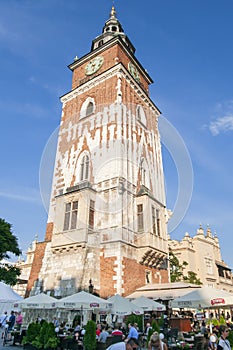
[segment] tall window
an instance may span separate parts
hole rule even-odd
[[[80,177],[80,181],[87,180],[88,180],[89,176],[89,164],[90,162],[89,157],[88,155],[84,155],[81,162]]]
[[[211,274],[212,276],[213,272],[213,263],[211,258],[206,257],[205,260],[206,267],[207,273],[207,274]]]
[[[65,208],[65,213],[63,231],[65,231],[71,229],[76,229],[77,223],[78,205],[78,201],[76,201],[72,202],[66,203]]]
[[[151,282],[151,271],[147,270],[146,270],[145,274],[146,280],[146,284],[152,283]]]
[[[138,231],[143,231],[144,227],[142,226],[144,226],[143,223],[143,206],[144,205],[141,204],[137,205],[137,215],[138,227]]]
[[[136,111],[136,118],[142,123],[146,126],[147,125],[146,121],[146,117],[143,107],[140,105],[138,105]]]
[[[93,113],[94,109],[94,105],[93,102],[90,101],[87,106],[86,111],[86,116],[87,116]]]
[[[92,200],[90,200],[89,216],[89,227],[90,229],[94,229],[94,212],[95,202]]]
[[[160,210],[158,209],[156,209],[156,215],[157,229],[157,235],[160,236],[161,235],[160,220]]]
[[[156,211],[154,206],[152,206],[152,230],[153,234],[156,234]]]
[[[143,157],[142,157],[140,161],[140,169],[141,179],[141,183],[142,185],[146,185],[145,182],[145,174],[146,176],[145,163],[144,165],[145,161]]]

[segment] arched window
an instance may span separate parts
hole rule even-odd
[[[143,107],[140,105],[138,105],[136,111],[136,118],[142,123],[146,126],[147,122],[146,124],[146,117]]]
[[[86,155],[88,154],[84,155],[81,161],[80,168],[80,181],[88,180],[89,176],[89,172],[90,160],[88,155]]]
[[[84,118],[92,114],[93,112],[94,114],[95,108],[95,103],[94,98],[90,97],[88,97],[84,102],[82,105],[80,112],[80,119]]]
[[[86,112],[86,116],[88,116],[93,113],[94,109],[94,105],[93,102],[90,101],[88,105],[87,104]]]

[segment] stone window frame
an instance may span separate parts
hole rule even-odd
[[[81,154],[80,159],[78,166],[79,172],[79,182],[84,181],[86,181],[90,179],[90,157],[89,152],[86,152],[86,151]]]
[[[65,205],[64,212],[64,216],[63,231],[73,230],[77,228],[78,209],[78,200],[73,200],[75,201],[66,202]]]
[[[84,102],[82,105],[80,112],[80,119],[82,119],[89,116],[95,112],[96,106],[94,98],[90,97],[88,97]],[[91,103],[93,106],[93,107],[89,112],[88,109]]]
[[[137,105],[136,110],[136,117],[138,121],[146,127],[147,125],[146,115],[144,109],[141,105]]]

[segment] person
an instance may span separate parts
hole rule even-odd
[[[96,331],[96,335],[97,339],[99,338],[101,331],[101,325],[99,322],[97,325]]]
[[[218,342],[217,349],[218,350],[231,350],[231,346],[229,340],[227,338],[229,334],[229,330],[227,326],[225,325],[220,325],[219,328],[220,337]]]
[[[216,335],[212,333],[213,334],[210,334],[208,345],[208,350],[216,350],[217,348],[217,339]]]
[[[146,344],[148,339],[149,332],[152,328],[150,323],[148,322],[146,325],[143,337],[143,344]]]
[[[148,344],[148,350],[167,350],[167,346],[161,339],[160,334],[159,336],[158,332],[154,332],[151,336]]]
[[[11,311],[11,314],[9,318],[9,321],[7,322],[9,327],[8,328],[8,332],[11,332],[13,330],[15,323],[16,318],[15,313],[14,311]]]
[[[0,320],[1,326],[2,338],[4,337],[5,327],[7,323],[8,315],[6,310],[4,313],[4,314],[1,315]]]
[[[16,317],[16,322],[15,320],[16,324],[16,327],[18,331],[20,330],[23,322],[23,317],[21,311],[19,311]]]
[[[53,323],[55,328],[58,327],[59,327],[59,322],[55,316],[53,319]]]
[[[138,339],[139,335],[139,334],[135,327],[130,323],[128,325],[129,331],[128,335],[126,339],[126,340],[130,340],[128,339],[133,338]]]
[[[118,324],[115,323],[113,331],[111,333],[112,336],[123,336],[123,332],[119,329]]]
[[[130,338],[126,341],[122,341],[111,345],[105,350],[136,350],[138,348],[139,344],[137,339],[135,338]]]
[[[103,327],[101,332],[98,338],[98,342],[101,343],[106,343],[107,338],[109,335],[109,334],[106,329],[107,328]]]
[[[203,320],[201,324],[201,326],[200,330],[201,334],[204,334],[204,336],[207,332],[208,334],[208,332],[205,321]]]

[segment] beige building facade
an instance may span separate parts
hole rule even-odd
[[[184,260],[189,264],[185,267],[184,274],[185,274],[189,271],[195,272],[203,285],[220,289],[225,290],[229,292],[233,292],[233,276],[231,270],[223,260],[222,260],[219,240],[216,234],[212,234],[210,227],[207,228],[206,233],[200,224],[195,235],[192,238],[189,233],[186,233],[181,241],[175,240],[170,238],[168,242],[170,248],[174,254],[178,259],[181,264]]]

